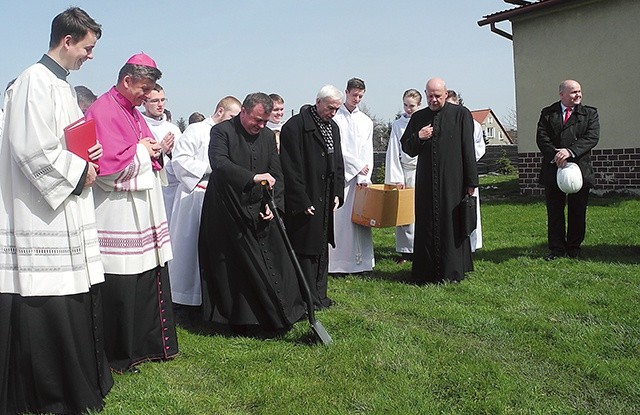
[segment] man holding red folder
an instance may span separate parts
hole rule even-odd
[[[103,348],[102,312],[99,291],[105,276],[98,244],[92,187],[96,179],[96,161],[102,154],[102,146],[96,144],[85,150],[90,162],[66,150],[63,129],[83,116],[73,89],[66,79],[70,70],[78,70],[86,60],[93,58],[93,49],[101,35],[101,26],[81,9],[73,6],[56,16],[52,23],[49,50],[40,61],[23,71],[6,93],[6,120],[0,147],[0,165],[4,166],[0,180],[0,414],[29,412],[40,413],[82,413],[100,410],[104,404],[103,400],[113,383]]]

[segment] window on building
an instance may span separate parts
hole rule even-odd
[[[488,127],[487,130],[487,137],[490,138],[494,138],[494,128],[492,127]]]

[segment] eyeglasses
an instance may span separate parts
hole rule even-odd
[[[145,101],[151,104],[156,104],[160,102],[164,103],[168,101],[168,98],[159,98],[161,99],[155,98],[157,99],[152,99]]]

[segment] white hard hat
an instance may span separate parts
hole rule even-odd
[[[572,162],[568,162],[565,166],[561,168],[559,167],[557,171],[557,184],[560,190],[567,194],[571,194],[576,193],[581,190],[583,184],[583,180],[581,171],[578,165]]]

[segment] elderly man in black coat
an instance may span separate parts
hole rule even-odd
[[[545,193],[548,221],[548,242],[549,254],[544,258],[549,261],[565,255],[578,259],[580,252],[580,246],[584,239],[586,226],[586,212],[588,201],[589,190],[594,184],[594,175],[591,163],[590,151],[599,141],[599,122],[597,108],[581,105],[582,93],[580,84],[573,80],[566,80],[560,84],[559,90],[560,100],[542,110],[537,127],[537,144],[543,155],[540,179],[540,183],[545,186]],[[576,162],[580,168],[583,178],[583,187],[579,192],[567,195],[558,188],[556,177],[558,167],[564,167],[567,162]],[[567,218],[568,225],[565,231],[565,218],[564,213],[565,203],[568,207]]]
[[[332,118],[342,104],[343,94],[335,86],[327,85],[318,92],[315,105],[303,107],[300,112],[285,123],[280,133],[281,151],[281,160],[286,190],[285,195],[285,221],[289,237],[310,287],[315,308],[319,309],[331,306],[333,302],[327,297],[328,275],[328,243],[335,247],[334,234],[334,211],[344,203],[344,169],[340,138],[339,128]]]

